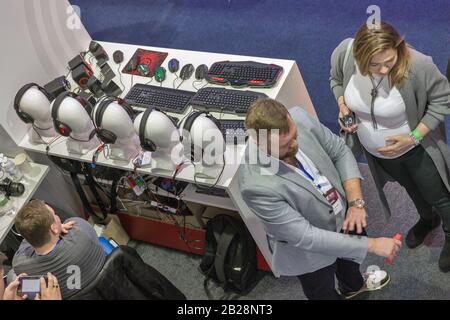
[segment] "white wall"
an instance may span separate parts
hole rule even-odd
[[[34,82],[42,86],[57,77],[67,74],[67,62],[80,52],[88,49],[91,38],[67,0],[0,0],[0,41],[1,45],[0,66],[0,152],[4,152],[10,155],[14,155],[21,151],[17,146],[25,135],[29,127],[18,118],[13,107],[14,96],[21,86],[30,82]],[[39,189],[36,195],[70,212],[80,212],[81,208],[78,197],[74,192],[74,188],[56,171],[46,157],[30,154],[37,162],[51,166],[51,170],[48,176]]]

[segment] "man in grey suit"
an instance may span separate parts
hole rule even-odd
[[[342,140],[299,107],[292,108],[288,111],[281,103],[271,99],[263,99],[257,101],[249,110],[245,122],[250,134],[250,139],[245,158],[239,169],[239,184],[243,199],[249,207],[263,222],[272,256],[272,267],[277,269],[281,275],[298,276],[307,299],[333,299],[350,298],[362,292],[382,288],[390,279],[385,271],[377,271],[366,280],[358,268],[368,252],[390,259],[394,258],[401,245],[400,241],[389,238],[370,238],[365,235],[366,216],[360,183],[361,177],[356,161],[351,152]],[[340,293],[335,289],[335,276],[337,277]]]

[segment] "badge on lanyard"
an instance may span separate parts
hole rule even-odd
[[[333,187],[324,194],[325,197],[328,202],[332,205],[333,209],[335,215],[339,214],[343,209],[343,206],[338,194],[337,190]]]

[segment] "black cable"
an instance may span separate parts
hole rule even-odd
[[[223,163],[221,171],[218,176],[214,184],[209,186],[206,183],[206,186],[202,186],[197,183],[195,169],[196,168],[195,163],[191,161],[191,165],[192,163],[194,167],[194,183],[197,188],[202,189],[211,189],[215,187],[218,183],[224,171],[225,165],[226,165],[225,160],[225,154],[223,154]]]
[[[184,82],[184,80],[182,80],[179,85],[178,85],[176,89],[178,89]]]

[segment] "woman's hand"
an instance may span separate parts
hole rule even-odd
[[[392,157],[411,147],[414,143],[410,136],[405,134],[406,135],[401,135],[386,137],[386,143],[389,144],[388,146],[379,148],[377,150],[381,155],[389,157]]]
[[[341,128],[344,132],[352,134],[352,133],[356,132],[358,126],[359,125],[355,124],[349,127],[345,127],[343,123],[343,120],[344,116],[352,114],[350,110],[344,102],[341,102],[339,105],[339,111],[340,109],[338,121]]]

